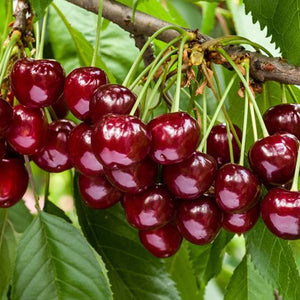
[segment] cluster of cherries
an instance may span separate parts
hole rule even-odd
[[[104,71],[95,67],[83,67],[75,69],[66,77],[60,64],[53,60],[37,60],[22,58],[14,64],[10,78],[12,92],[20,104],[13,106],[1,98],[0,105],[0,207],[9,207],[21,199],[28,185],[28,175],[22,158],[24,154],[42,169],[51,172],[60,172],[74,167],[79,173],[78,184],[83,201],[91,208],[105,209],[121,201],[128,222],[138,230],[141,243],[156,257],[169,257],[179,249],[183,237],[192,243],[203,245],[213,241],[222,227],[235,233],[241,234],[251,229],[258,219],[260,212],[268,228],[279,237],[289,239],[300,238],[300,193],[286,190],[279,186],[288,186],[292,180],[296,164],[300,131],[300,109],[299,105],[285,104],[274,107],[265,113],[264,118],[271,135],[255,142],[249,152],[249,162],[253,171],[230,161],[228,136],[225,124],[214,125],[207,140],[207,154],[197,151],[201,131],[197,121],[185,112],[166,113],[155,118],[145,125],[139,118],[139,110],[133,117],[130,113],[137,98],[127,87],[109,83]],[[231,141],[235,162],[240,157],[240,151],[236,140],[231,132]],[[68,109],[82,122],[77,126],[71,121],[64,119]],[[271,190],[259,204],[262,183]],[[241,139],[241,130],[235,126],[237,135]],[[54,121],[48,122],[51,116]]]

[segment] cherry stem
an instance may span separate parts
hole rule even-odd
[[[45,15],[43,19],[43,23],[42,27],[41,36],[39,42],[37,42],[38,46],[36,58],[38,59],[42,59],[43,57],[44,46],[47,23],[48,13],[48,7],[45,12]]]
[[[244,113],[243,125],[242,136],[241,144],[240,155],[239,165],[243,166],[244,165],[245,149],[246,141],[247,129],[248,115],[249,101],[248,97],[248,93],[245,93]],[[244,65],[246,72],[246,80],[249,85],[249,64],[248,62],[244,64]]]
[[[281,93],[282,93],[281,97],[282,103],[287,103],[287,99],[285,85],[284,84],[280,84],[281,88]]]
[[[40,51],[40,25],[38,20],[36,23],[35,21],[34,28],[35,44],[35,48],[37,56]]]
[[[35,201],[35,206],[38,211],[40,211],[39,201],[39,197],[37,193],[37,191],[34,180],[33,175],[33,173],[30,164],[28,155],[24,155],[25,163],[29,178],[30,183],[34,197]]]
[[[295,103],[298,103],[298,100],[291,86],[289,85],[286,86],[288,91],[289,91],[290,95]]]
[[[92,58],[91,65],[93,67],[97,66],[96,65],[97,57],[99,48],[100,40],[100,35],[102,24],[102,16],[103,0],[99,0],[99,4],[97,21],[96,34],[95,44]]]
[[[228,141],[229,150],[230,158],[230,162],[233,163],[234,163],[234,159],[233,148],[232,144],[231,135],[230,128],[228,122],[226,122],[226,129]]]
[[[298,191],[299,172],[300,168],[300,142],[299,144],[297,158],[295,169],[293,180],[292,184],[291,191]]]
[[[179,27],[172,25],[168,26],[163,27],[157,31],[150,37],[149,38],[140,51],[138,56],[134,62],[127,75],[125,79],[124,80],[122,85],[128,87],[130,84],[132,79],[135,75],[135,73],[136,73],[140,63],[142,61],[144,52],[145,52],[151,43],[157,36],[163,32],[171,29],[175,30],[181,34],[186,34],[186,31],[183,29]]]
[[[252,127],[254,142],[258,140],[258,135],[256,123],[255,113],[253,105],[251,101],[249,101],[250,114],[251,118]]]
[[[234,82],[237,77],[237,74],[234,74],[227,86],[221,99],[220,100],[213,116],[211,119],[211,122],[204,136],[203,137],[198,149],[201,153],[203,150],[204,144],[205,144],[209,134],[216,121],[216,120],[221,109],[225,102],[227,96],[229,92],[232,87]]]
[[[153,66],[153,62],[149,64],[138,76],[134,81],[128,88],[131,90],[133,90],[135,87],[140,81],[149,71],[152,67]]]
[[[44,197],[45,204],[49,199],[49,195],[50,179],[50,174],[48,171],[46,174],[45,184]]]
[[[6,72],[7,67],[11,56],[12,51],[15,45],[20,38],[20,32],[15,32],[12,36],[7,47],[4,52],[3,56],[1,60],[0,69],[1,72],[0,77],[0,88],[1,88]]]
[[[203,93],[203,135],[205,135],[207,131],[207,97],[206,88],[204,88]],[[205,154],[207,150],[207,142],[205,139],[205,142],[202,150]]]
[[[188,37],[186,34],[182,39],[180,44],[178,56],[177,67],[177,76],[176,87],[175,91],[174,100],[172,104],[171,111],[172,112],[177,112],[179,111],[180,99],[180,95],[182,76],[182,70],[183,54],[185,43],[187,42],[188,38]]]
[[[263,133],[264,138],[265,137],[269,136],[268,132],[265,125],[261,114],[259,108],[253,95],[252,92],[247,84],[247,83],[244,77],[240,71],[237,66],[231,58],[226,52],[224,49],[220,48],[216,50],[228,61],[228,62],[233,68],[239,77],[245,87],[248,94],[251,100],[259,122]]]

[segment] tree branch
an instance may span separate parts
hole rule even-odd
[[[294,66],[287,63],[282,58],[270,58],[255,52],[246,51],[241,47],[227,47],[226,50],[235,61],[240,60],[245,57],[250,57],[250,72],[251,76],[255,81],[262,82],[272,80],[286,84],[293,84],[300,85],[300,67]],[[136,36],[141,35],[150,36],[159,29],[171,24],[142,12],[136,11],[134,24],[131,21],[132,9],[112,0],[103,0],[103,17],[115,23],[128,32]],[[98,4],[99,0],[67,0],[67,1],[94,13],[98,13]],[[168,42],[178,36],[178,32],[172,30],[168,30],[159,35],[157,39]],[[211,37],[198,33],[197,38],[198,42],[202,43],[211,39]],[[223,60],[213,60],[217,63],[227,64]]]

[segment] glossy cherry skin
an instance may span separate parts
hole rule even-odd
[[[296,163],[298,148],[298,143],[293,135],[285,134],[274,134],[274,135],[263,138],[255,142],[250,149],[248,155],[250,165],[252,169],[261,179],[266,185],[279,185],[288,183],[293,177]]]
[[[150,146],[151,136],[147,130],[145,125],[141,120],[136,117],[127,115],[120,115],[108,114],[101,119],[96,125],[92,134],[92,146],[95,154],[104,167],[111,168],[117,167],[122,168],[135,164],[144,159],[148,154],[150,150]]]
[[[152,137],[151,150],[150,155],[153,160],[163,165],[178,163],[189,157],[196,149],[200,140],[200,128],[196,120],[194,119],[188,114],[184,112],[176,112],[174,113],[169,113],[161,115],[153,119],[148,123],[147,128],[151,133]]]
[[[102,165],[95,156],[92,147],[91,142],[91,138],[92,130],[90,126],[84,123],[81,123],[72,130],[68,138],[68,146],[69,158],[73,165],[78,171],[87,176],[99,176],[104,174],[104,170]]]
[[[12,119],[13,115],[13,110],[10,104],[1,98],[0,99],[0,138],[5,137],[6,133]]]
[[[118,114],[129,114],[136,101],[136,96],[127,88],[121,85],[115,84],[107,84],[99,87],[94,93],[91,100],[90,105],[90,109],[91,117],[94,123],[95,123],[99,120],[105,115],[109,113]]]
[[[178,228],[181,233],[186,239],[192,243],[196,244],[201,245],[207,244],[213,241],[217,235],[221,227],[222,217],[222,213],[215,201],[213,197],[203,195],[195,200],[185,201],[181,201],[178,206],[177,210],[176,221]]]
[[[80,174],[78,178],[78,184],[81,196],[86,205],[92,208],[97,209],[104,209],[112,206],[116,203],[120,201],[122,197],[122,193],[108,182],[104,175],[96,177],[88,177],[84,175]]]
[[[105,169],[105,174],[109,181],[116,187],[120,190],[126,193],[136,194],[141,192],[145,190],[154,184],[157,175],[158,169],[158,165],[147,156],[145,159],[129,167],[120,169],[118,168],[109,169]]]
[[[270,108],[264,113],[263,118],[269,134],[273,134],[280,131],[284,131],[290,133],[294,135],[300,140],[300,104],[291,104],[285,103],[287,104],[281,104]]]
[[[174,214],[174,205],[173,200],[171,195],[165,187],[161,185],[156,185],[143,192],[135,195],[129,194],[125,194],[123,204],[124,209],[127,220],[132,226],[140,230],[147,230],[156,228],[161,227],[171,221]]]
[[[224,164],[230,162],[230,154],[226,124],[222,123],[223,124],[218,124],[213,127],[207,139],[207,153],[215,158],[219,166]],[[240,154],[240,149],[231,131],[231,139],[233,151],[234,161],[237,162],[239,158]],[[242,134],[241,130],[235,125],[233,125],[239,138],[241,141]]]
[[[67,116],[69,109],[66,102],[63,93],[58,99],[57,101],[52,104],[52,107],[55,113],[55,116],[59,119],[63,119]]]
[[[176,226],[170,223],[160,228],[151,230],[139,231],[139,237],[142,244],[147,250],[155,256],[159,258],[166,258],[171,256],[175,254],[179,249],[181,245],[182,241],[182,236],[176,227]]]
[[[206,191],[212,184],[214,180],[215,175],[217,168],[217,164],[214,158],[209,155],[196,151],[189,157],[189,158],[177,164],[169,165],[164,166],[163,171],[163,175],[164,181],[170,191],[177,197],[184,199],[196,199]]]
[[[229,163],[222,166],[217,172],[215,180],[215,193],[216,201],[220,208],[224,211],[230,213],[237,213],[244,212],[255,206],[259,199],[261,188],[260,182],[259,181],[255,174],[248,169],[242,166],[235,164]]]
[[[300,192],[286,190],[282,188],[272,188],[266,195],[263,200],[261,204],[261,215],[263,220],[270,231],[275,235],[283,239],[293,240],[296,239],[300,239]]]
[[[0,161],[0,208],[6,208],[11,206],[17,203],[23,196],[27,188],[28,182],[28,174],[25,168],[22,160],[16,159],[4,159]]]
[[[48,128],[48,124],[47,119],[42,109],[38,108],[33,108],[24,106],[20,104],[14,107],[13,112],[13,118],[8,129],[7,134],[7,140],[14,149],[19,153],[25,155],[32,155],[38,152],[44,145],[46,141],[47,132]]]
[[[235,213],[233,214],[224,212],[223,215],[222,223],[222,227],[227,230],[234,233],[241,234],[246,232],[253,228],[253,227],[256,223],[259,217],[260,213],[259,205],[255,206],[249,210],[242,213]]]
[[[90,119],[89,105],[94,92],[99,86],[103,85],[108,83],[108,79],[106,73],[101,69],[94,67],[81,67],[72,71],[67,77],[65,81],[64,90],[64,96],[68,106],[71,112],[80,120],[89,121]]]
[[[21,58],[13,66],[10,79],[11,79],[11,86],[16,98],[18,99],[20,103],[29,107],[41,108],[53,104],[59,97],[63,91],[65,76],[64,71],[60,64],[56,61],[47,59],[36,60],[29,58]]]
[[[68,137],[71,131],[75,126],[75,124],[68,120],[59,120],[52,122],[49,126],[48,131],[46,137],[46,142],[44,146],[40,151],[40,152],[32,156],[33,161],[42,169],[49,172],[61,172],[66,170],[72,168],[72,164],[69,158],[68,148],[67,143]]]
[[[7,148],[6,141],[5,139],[0,139],[0,160],[3,159],[6,153]]]

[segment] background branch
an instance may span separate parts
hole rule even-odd
[[[241,47],[225,48],[235,62],[238,58],[240,60],[244,57],[250,57],[250,74],[253,79],[260,82],[271,80],[286,84],[293,84],[300,85],[300,67],[288,64],[287,62],[280,58],[271,58],[255,52],[246,51]],[[159,29],[168,25],[170,25],[170,23],[164,21],[144,13],[136,11],[134,24],[131,21],[132,9],[117,2],[110,0],[103,0],[103,17],[115,23],[128,32],[136,36],[142,35],[145,36],[150,36]],[[98,0],[67,0],[67,1],[94,13],[98,13]],[[178,36],[178,32],[172,30],[168,30],[159,35],[157,39],[168,42]],[[211,37],[198,33],[197,40],[201,43],[211,39]],[[226,66],[225,62],[221,60],[214,60],[218,63],[222,63]]]

